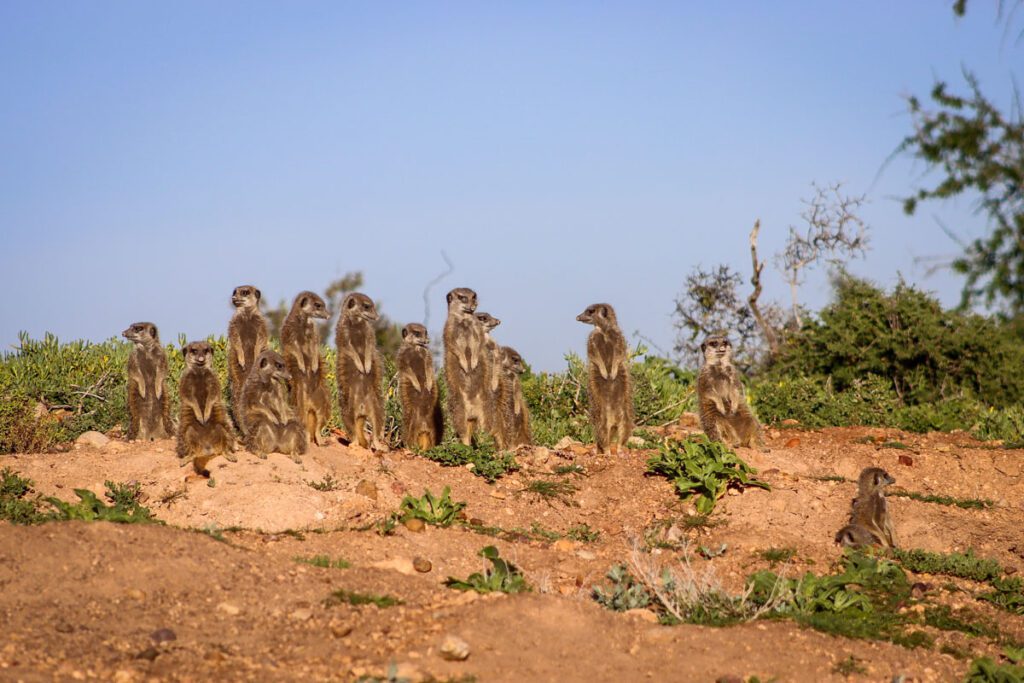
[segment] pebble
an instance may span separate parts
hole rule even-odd
[[[466,641],[452,634],[447,634],[443,640],[440,649],[440,653],[443,658],[450,661],[464,661],[470,656],[470,646]]]
[[[793,418],[789,418],[784,420],[780,423],[785,426],[795,426],[800,424],[799,420]]]
[[[347,636],[352,633],[354,627],[350,622],[331,622],[329,627],[333,636],[337,638],[342,638]]]
[[[355,486],[355,492],[371,500],[376,501],[378,497],[377,488],[374,482],[366,480],[362,480]]]
[[[413,566],[416,571],[422,573],[429,573],[432,569],[432,563],[425,558],[421,557],[416,557],[413,561]]]
[[[222,602],[217,605],[216,609],[221,612],[229,616],[237,616],[242,611],[239,607],[231,603],[226,602]]]
[[[793,448],[797,447],[801,444],[801,440],[799,438],[793,437],[786,442],[784,448]]]
[[[489,495],[493,498],[501,500],[505,499],[506,495],[502,492],[495,489],[491,491]]]
[[[300,608],[293,611],[289,616],[292,619],[298,621],[305,621],[309,620],[312,616],[312,610],[308,608]]]
[[[412,575],[416,573],[413,562],[406,558],[395,558],[391,559],[374,562],[371,566],[375,568],[386,569],[391,569],[406,575]]]
[[[414,533],[422,533],[425,529],[425,522],[421,519],[415,518],[411,518],[402,523],[405,527],[405,528]]]
[[[587,550],[580,550],[575,554],[581,559],[587,561],[591,561],[596,559],[596,555],[592,552]]]
[[[176,633],[171,628],[160,628],[150,634],[150,638],[156,643],[169,642],[177,639]]]
[[[575,548],[575,542],[569,539],[563,538],[556,541],[552,546],[554,550],[561,552],[572,552]]]
[[[658,616],[650,610],[645,608],[635,608],[624,611],[624,615],[635,617],[647,622],[654,623],[658,623]]]
[[[78,436],[75,441],[76,445],[83,446],[88,446],[98,448],[105,446],[110,442],[110,438],[98,431],[87,431]]]

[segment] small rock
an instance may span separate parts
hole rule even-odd
[[[375,568],[386,569],[391,569],[406,575],[413,575],[417,572],[414,567],[413,562],[406,558],[394,558],[387,560],[383,560],[373,563],[371,566]]]
[[[779,438],[781,436],[781,432],[779,430],[775,429],[771,429],[769,430],[768,431],[768,436],[773,439]]]
[[[70,633],[74,631],[74,626],[62,620],[57,622],[55,626],[55,630],[60,633]]]
[[[410,662],[402,662],[397,664],[393,664],[391,669],[389,669],[386,680],[405,681],[422,681],[424,677],[423,673],[414,665]]]
[[[563,595],[568,596],[573,594],[577,591],[577,587],[569,584],[559,585],[559,593]]]
[[[557,450],[564,450],[568,449],[572,446],[576,445],[580,445],[580,442],[568,436],[566,436],[557,442],[554,447]]]
[[[496,499],[503,500],[506,498],[506,494],[496,489],[490,492],[490,496]]]
[[[587,561],[592,561],[596,559],[596,554],[590,551],[581,549],[575,554],[581,559]]]
[[[220,602],[216,607],[217,610],[229,616],[237,616],[242,611],[239,607],[231,603],[225,602]]]
[[[135,680],[135,675],[131,670],[119,669],[114,674],[112,678],[113,683],[130,683]]]
[[[908,467],[913,465],[914,461],[912,457],[908,455],[902,455],[902,454],[898,456],[898,460],[899,464],[903,465]]]
[[[100,448],[110,443],[110,438],[103,434],[97,431],[87,431],[80,435],[75,441],[76,445]]]
[[[794,418],[790,418],[782,420],[781,424],[785,426],[795,426],[800,424],[799,420],[793,419]]]
[[[486,526],[483,520],[479,518],[474,517],[469,519],[469,524],[472,526]]]
[[[670,543],[678,543],[684,539],[685,534],[681,527],[673,523],[665,533],[665,540]]]
[[[367,480],[362,480],[355,486],[355,492],[373,501],[377,501],[378,496],[376,484]]]
[[[450,661],[464,661],[470,656],[470,647],[464,640],[455,635],[449,634],[443,640],[440,649],[440,653],[443,658]]]
[[[950,445],[946,444],[938,445],[935,450],[942,453],[950,453],[952,449]]]
[[[333,636],[337,638],[343,638],[352,633],[354,626],[348,622],[335,621],[330,623],[329,628]]]
[[[391,489],[395,495],[404,495],[407,493],[408,489],[403,483],[397,480],[393,480],[391,484]]]
[[[429,573],[432,569],[432,563],[425,558],[421,557],[417,557],[413,559],[413,566],[416,571],[420,573]]]
[[[154,647],[150,646],[141,651],[135,655],[135,659],[144,659],[151,662],[160,654],[158,650]]]
[[[407,530],[416,533],[422,533],[425,529],[425,522],[421,519],[415,518],[411,518],[402,523]]]
[[[631,616],[652,623],[658,623],[658,616],[650,610],[645,608],[635,608],[624,611],[624,615]]]
[[[793,448],[798,447],[801,443],[801,439],[794,437],[786,441],[784,448]]]
[[[643,447],[647,444],[646,440],[641,437],[637,436],[632,436],[628,438],[627,443],[628,446],[637,447]]]
[[[150,634],[150,639],[157,643],[168,642],[177,640],[176,634],[171,628],[160,628]]]
[[[556,541],[552,546],[554,550],[561,552],[572,552],[575,548],[575,542],[567,538],[563,538]]]
[[[312,616],[312,610],[308,608],[300,608],[293,611],[289,616],[292,619],[298,621],[305,621],[309,620]]]
[[[126,591],[127,597],[139,601],[144,601],[146,598],[146,594],[141,590],[137,588],[131,588]]]

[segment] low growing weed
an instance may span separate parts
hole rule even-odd
[[[466,507],[466,503],[452,501],[450,497],[450,486],[443,489],[441,496],[435,496],[426,488],[422,497],[406,496],[402,501],[398,513],[398,519],[403,523],[411,519],[419,519],[428,524],[443,527],[448,527],[458,520],[460,512]]]
[[[518,470],[518,465],[512,453],[500,451],[496,448],[492,440],[482,440],[477,444],[470,447],[458,442],[445,443],[420,453],[425,457],[444,466],[461,466],[472,465],[471,471],[491,483],[511,472]]]
[[[948,506],[954,506],[963,509],[986,509],[994,506],[994,501],[986,499],[960,499],[952,497],[919,493],[915,492],[900,490],[890,490],[887,492],[887,496],[900,497],[904,497],[921,502],[930,503]]]
[[[490,562],[493,566],[481,572],[474,573],[464,580],[448,577],[444,583],[448,587],[458,590],[472,590],[482,593],[498,592],[511,593],[528,592],[530,588],[520,570],[516,565],[501,558],[498,549],[494,546],[486,546],[478,554]]]
[[[996,561],[975,556],[970,549],[965,554],[957,553],[942,554],[916,549],[909,550],[893,549],[894,558],[908,570],[917,573],[937,574],[957,577],[986,583],[1002,575],[1004,570]]]
[[[341,558],[333,560],[327,555],[316,555],[307,557],[297,556],[292,559],[296,562],[309,565],[320,568],[346,569],[351,567],[351,563]]]
[[[739,458],[735,453],[719,442],[713,442],[703,435],[697,435],[682,441],[664,440],[659,448],[659,452],[647,461],[647,472],[664,476],[673,482],[680,497],[695,497],[695,503],[698,513],[709,514],[730,486],[742,488],[754,486],[770,490],[770,485],[754,478],[756,471]]]
[[[128,498],[124,492],[132,490],[121,484],[121,488],[117,490],[117,499],[111,490],[106,493],[115,501],[109,507],[91,491],[84,489],[73,489],[80,501],[72,504],[50,496],[45,499],[56,509],[56,518],[62,520],[107,521],[121,523],[164,523],[155,518],[149,509],[141,505],[136,498]]]
[[[387,608],[404,604],[401,599],[388,595],[383,595],[364,593],[343,589],[332,592],[324,601],[324,607],[331,607],[343,604],[348,604],[354,606],[359,606],[372,604],[379,608]]]
[[[0,520],[5,520],[15,524],[32,524],[44,522],[53,518],[52,513],[44,512],[39,499],[28,497],[34,482],[19,475],[10,468],[3,468],[0,472]]]
[[[338,490],[340,488],[341,482],[333,478],[332,474],[328,474],[320,481],[306,481],[307,485],[316,490],[323,492]]]

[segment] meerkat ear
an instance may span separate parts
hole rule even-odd
[[[260,361],[260,369],[265,368],[267,367],[269,363],[269,359],[265,356],[263,356]]]
[[[701,342],[700,348],[702,353],[705,353],[706,351],[707,344],[707,340],[705,340]]]
[[[260,301],[262,297],[261,291],[257,288],[254,288],[254,290],[255,296],[257,301]]]
[[[354,297],[350,297],[347,302],[347,307],[348,309],[352,309],[356,307],[358,303]]]
[[[405,339],[409,334],[409,329],[406,327],[404,327],[401,332],[402,338],[403,339]]]
[[[307,306],[308,302],[308,297],[304,296],[300,299],[300,306],[301,308],[305,308]]]
[[[151,324],[150,326],[149,324],[149,331],[151,335],[155,338],[157,337],[157,329],[155,325]]]
[[[454,297],[453,296],[453,292],[449,292],[446,296],[446,300],[449,305],[452,301]]]

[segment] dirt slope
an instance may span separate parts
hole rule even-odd
[[[934,650],[908,650],[891,644],[834,638],[785,622],[758,622],[730,628],[658,625],[636,615],[608,612],[589,597],[611,564],[626,561],[644,532],[685,511],[666,480],[644,476],[644,452],[621,458],[601,458],[582,451],[521,453],[523,470],[491,486],[463,468],[445,468],[402,451],[382,456],[339,445],[318,449],[298,465],[280,455],[261,460],[242,452],[237,463],[216,462],[213,487],[177,466],[171,441],[145,445],[114,441],[101,449],[79,448],[71,453],[9,456],[0,462],[35,480],[38,492],[74,501],[73,487],[102,493],[104,480],[141,482],[150,509],[170,526],[64,523],[22,528],[0,523],[0,680],[352,680],[365,675],[448,679],[471,675],[480,681],[714,680],[725,675],[794,681],[846,680],[833,667],[852,654],[864,662],[863,680],[959,680],[969,663]],[[993,509],[969,510],[896,498],[891,502],[899,545],[937,551],[973,549],[1016,571],[1024,570],[1024,485],[1022,452],[981,448],[963,435],[908,435],[886,430],[832,429],[819,432],[774,431],[768,453],[739,452],[773,487],[771,492],[753,489],[722,499],[713,528],[687,532],[691,545],[727,549],[713,560],[693,559],[696,571],[712,570],[729,590],[740,590],[745,576],[767,565],[758,553],[772,547],[794,547],[798,555],[786,572],[823,571],[840,555],[831,538],[844,522],[856,485],[812,478],[833,475],[855,478],[863,466],[881,465],[907,490],[996,501]],[[417,532],[398,526],[390,537],[364,529],[397,508],[404,495],[440,490],[450,485],[454,500],[468,501],[467,516],[501,528],[561,532],[584,523],[601,534],[595,542],[552,541],[526,533],[498,540],[458,527]],[[522,567],[535,593],[511,596],[456,592],[441,585],[447,576],[463,577],[484,567],[476,551],[490,543]],[[400,607],[325,605],[325,598],[338,589],[398,597]],[[523,489],[535,480],[569,479],[578,489],[566,500],[546,499]],[[1024,641],[1024,621],[972,601],[970,606],[1018,641]],[[469,659],[451,662],[440,657],[441,642],[451,634],[469,643]],[[350,569],[323,569],[293,561],[317,554],[348,560]],[[976,654],[991,652],[983,642],[936,632],[940,644],[948,639]],[[883,449],[861,442],[865,434],[901,440],[910,450]],[[582,464],[585,475],[553,476],[553,465]],[[321,492],[307,485],[330,475],[339,489]],[[675,562],[679,551],[654,550],[655,562]],[[415,557],[430,560],[427,574],[412,569]],[[193,530],[221,530],[227,544]]]

